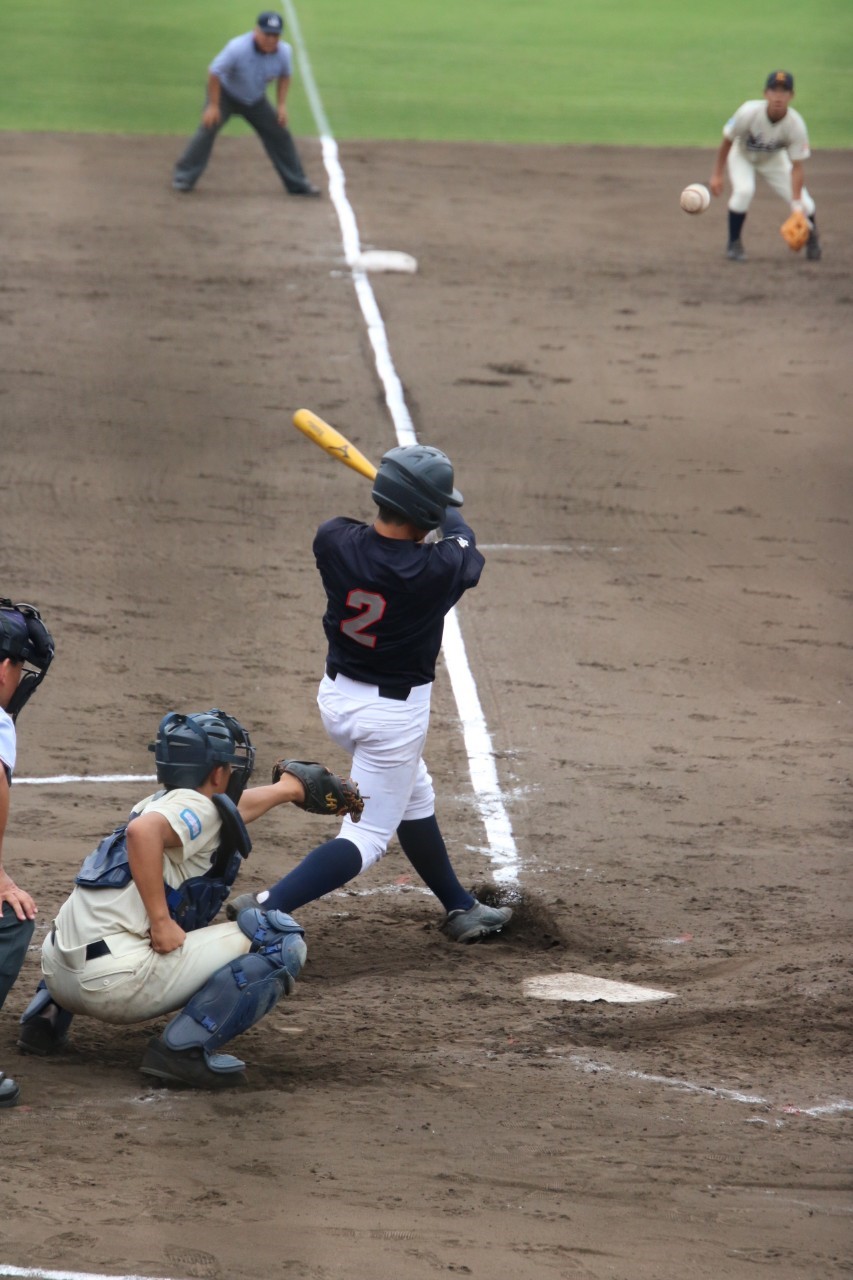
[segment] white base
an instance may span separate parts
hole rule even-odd
[[[365,271],[415,273],[418,267],[417,260],[412,256],[404,252],[379,250],[367,250],[359,254],[352,264],[353,268]]]
[[[613,1003],[633,1003],[675,998],[675,993],[570,972],[525,979],[522,990],[526,996],[541,999],[586,1002],[603,1001]]]

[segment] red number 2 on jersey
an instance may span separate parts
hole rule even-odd
[[[375,636],[367,634],[367,629],[382,619],[388,603],[381,595],[360,589],[354,589],[347,594],[346,606],[362,610],[356,616],[343,620],[340,625],[340,630],[350,639],[361,645],[373,649],[378,641]]]

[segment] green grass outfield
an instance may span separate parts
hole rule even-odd
[[[747,97],[760,96],[764,76],[777,65],[792,69],[797,77],[797,99],[816,148],[853,146],[853,0],[643,0],[293,0],[332,132],[340,139],[408,139],[715,147],[725,118]],[[2,0],[0,6],[0,129],[188,135],[199,118],[207,63],[229,38],[250,28],[264,0]],[[291,125],[299,136],[316,131],[297,69],[290,97]]]

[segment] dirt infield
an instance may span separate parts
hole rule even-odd
[[[762,190],[745,229],[749,264],[725,262],[723,206],[691,219],[677,208],[680,187],[707,174],[712,153],[352,143],[340,151],[364,245],[415,254],[418,275],[373,277],[396,363],[420,437],[449,451],[488,565],[459,614],[521,860],[513,926],[486,945],[453,947],[398,849],[347,892],[303,909],[310,958],[296,994],[238,1042],[250,1083],[227,1097],[151,1089],[136,1068],[156,1024],[117,1030],[78,1018],[69,1054],[46,1062],[17,1055],[15,1022],[39,975],[36,947],[0,1018],[0,1065],[21,1081],[22,1106],[0,1115],[3,1151],[0,1265],[216,1280],[415,1280],[447,1272],[493,1280],[802,1280],[849,1275],[849,891],[844,876],[850,789],[850,358],[853,261],[849,154],[818,154],[808,165],[826,252],[819,264],[792,255],[777,233],[785,208]],[[305,404],[342,428],[373,460],[394,443],[330,202],[287,199],[253,138],[221,139],[206,181],[188,198],[168,188],[175,141],[0,134],[5,265],[0,285],[3,593],[38,602],[58,640],[55,668],[20,722],[19,777],[151,771],[146,747],[164,710],[224,706],[252,729],[262,775],[282,751],[345,765],[327,745],[313,700],[324,657],[311,535],[329,514],[370,515],[369,487],[290,428],[291,412]],[[144,785],[15,786],[6,859],[39,902],[39,943],[83,856],[148,788]],[[427,757],[439,788],[441,820],[464,881],[486,892],[493,876],[446,671],[440,669]],[[525,997],[524,979],[573,971],[663,988],[674,998],[638,1005],[560,1003]],[[257,824],[248,885],[276,878],[335,825],[282,810]],[[318,147],[304,143],[310,174],[321,176]]]

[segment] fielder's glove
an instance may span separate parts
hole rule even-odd
[[[275,783],[287,772],[302,781],[306,794],[304,802],[297,806],[308,812],[329,815],[339,815],[349,814],[353,822],[359,822],[365,804],[357,785],[352,779],[344,779],[332,773],[323,765],[317,762],[280,759],[274,764],[271,780]]]
[[[808,241],[811,229],[809,222],[802,210],[794,210],[780,227],[780,233],[792,250],[797,251],[801,250]]]

